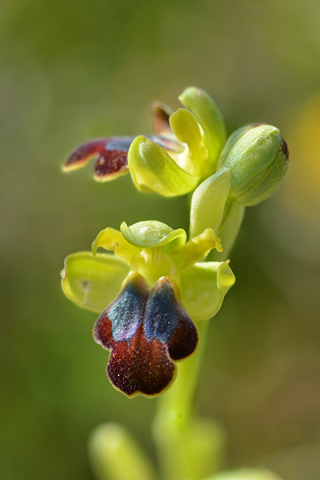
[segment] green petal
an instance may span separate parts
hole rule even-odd
[[[194,115],[189,111],[183,108],[180,108],[170,116],[170,125],[177,138],[181,143],[185,143],[188,147],[184,155],[177,156],[177,161],[182,168],[192,174],[201,177],[199,178],[204,178],[213,173],[208,168],[208,150],[204,143],[202,131]]]
[[[186,241],[186,232],[182,229],[173,230],[172,228],[162,222],[154,221],[143,221],[128,227],[124,221],[120,227],[121,232],[125,240],[130,244],[141,248],[160,247],[172,242],[177,239],[179,244],[184,244]]]
[[[225,207],[230,188],[231,180],[231,174],[230,170],[226,168],[223,168],[200,184],[194,192],[192,196],[190,215],[190,236],[194,237],[207,228],[211,228],[216,232],[218,232],[224,215]]]
[[[224,297],[228,291],[235,282],[235,277],[227,262],[202,262],[181,273],[182,303],[193,320],[206,320],[214,316],[219,310],[222,304]]]
[[[80,252],[69,255],[65,260],[65,266],[62,272],[62,289],[67,298],[80,307],[100,313],[105,309],[108,304],[116,298],[120,291],[122,283],[129,272],[129,266],[122,260],[110,254],[98,254],[95,256],[90,252]]]
[[[203,130],[205,142],[209,151],[209,158],[211,173],[214,173],[219,156],[224,146],[226,139],[226,131],[224,121],[222,115],[213,100],[207,93],[200,89],[193,87],[189,87],[180,95],[179,99],[183,105],[189,109],[195,116]]]
[[[139,136],[131,144],[128,154],[128,161],[131,175],[136,188],[142,192],[147,193],[155,192],[166,197],[177,196],[183,195],[193,190],[197,186],[199,179],[180,168],[167,152],[161,147],[145,137]]]
[[[181,246],[175,250],[171,254],[173,258],[174,258],[178,265],[180,270],[188,269],[197,262],[203,260],[214,247],[219,251],[223,251],[220,243],[220,239],[217,237],[212,229],[208,228],[204,232],[197,236],[193,238],[184,245]]]
[[[96,238],[92,244],[92,251],[94,255],[95,255],[98,248],[101,247],[105,249],[113,251],[116,255],[124,260],[129,264],[132,256],[140,252],[140,249],[135,247],[130,243],[123,237],[122,233],[117,230],[109,227],[101,231],[100,231]]]

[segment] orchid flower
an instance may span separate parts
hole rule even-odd
[[[66,172],[80,168],[86,165],[92,158],[96,158],[94,166],[94,177],[97,181],[104,182],[112,180],[130,172],[133,181],[138,190],[145,193],[155,192],[166,197],[183,195],[192,191],[206,178],[215,173],[219,156],[225,143],[226,137],[224,121],[222,116],[214,102],[206,92],[190,86],[180,95],[179,99],[184,107],[171,114],[171,109],[157,102],[153,108],[153,135],[100,138],[86,142],[75,149],[68,158],[63,168]]]
[[[175,362],[186,358],[196,350],[199,335],[194,321],[209,319],[217,313],[229,288],[233,285],[235,278],[227,262],[201,262],[213,248],[221,251],[220,241],[210,227],[187,242],[186,232],[182,229],[173,230],[168,226],[158,221],[147,221],[128,226],[123,222],[119,231],[107,227],[99,233],[92,245],[92,252],[81,252],[67,256],[62,276],[62,287],[66,296],[77,305],[100,314],[93,331],[95,341],[111,352],[107,368],[107,373],[113,385],[129,397],[139,394],[150,396],[158,395],[170,386],[176,375]],[[114,253],[96,253],[99,246]]]

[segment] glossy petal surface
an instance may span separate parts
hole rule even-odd
[[[99,313],[101,313],[112,300],[119,294],[123,282],[129,271],[129,266],[119,258],[106,254],[98,254],[95,256],[90,252],[80,252],[69,255],[65,260],[65,267],[62,273],[62,288],[64,293],[72,302],[81,307]]]
[[[186,232],[182,229],[173,230],[172,228],[162,222],[154,221],[142,221],[144,222],[139,222],[131,226],[127,226],[125,222],[121,223],[120,229],[123,236],[127,242],[137,247],[143,248],[154,247],[160,247],[172,242],[177,239],[176,244],[184,244],[186,241]]]
[[[190,192],[197,186],[199,179],[180,168],[170,155],[161,147],[149,139],[143,136],[139,136],[131,144],[128,154],[128,159],[131,177],[137,189],[145,193],[155,192],[163,196],[169,197],[183,195]]]
[[[166,278],[160,279],[148,293],[144,278],[138,275],[129,280],[117,299],[103,312],[94,327],[94,339],[105,348],[111,351],[107,368],[108,375],[114,386],[130,397],[140,393],[147,396],[157,395],[170,386],[175,377],[176,369],[172,360],[179,360],[193,353],[197,345],[198,338],[197,329],[176,297],[174,288]]]

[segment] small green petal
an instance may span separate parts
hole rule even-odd
[[[222,304],[225,295],[235,282],[235,277],[227,262],[202,262],[181,273],[182,303],[193,320],[207,320],[214,316],[219,310]]]
[[[214,173],[219,156],[224,146],[226,139],[226,131],[223,117],[212,98],[207,93],[200,89],[193,87],[189,87],[180,95],[179,99],[183,105],[189,109],[195,116],[203,130],[205,142],[209,152],[209,160],[211,173]]]
[[[185,154],[177,157],[177,163],[186,171],[201,178],[207,177],[210,172],[208,172],[208,150],[204,144],[202,131],[194,115],[189,111],[183,108],[180,108],[170,116],[170,125],[178,140],[182,143],[187,144],[188,148]]]
[[[173,230],[172,228],[162,222],[154,221],[143,221],[128,227],[124,221],[120,227],[121,232],[126,242],[137,247],[143,248],[156,247],[160,247],[169,243],[177,239],[179,244],[184,244],[186,241],[186,232],[182,229]]]
[[[231,180],[231,174],[230,170],[226,168],[222,168],[213,175],[200,184],[194,192],[192,196],[190,215],[190,234],[191,238],[197,235],[205,229],[207,228],[211,228],[218,233],[222,221],[230,188]]]
[[[115,299],[119,293],[123,282],[129,271],[129,266],[122,260],[110,254],[98,254],[95,256],[90,252],[80,252],[69,255],[65,260],[65,266],[62,272],[62,289],[67,298],[80,307],[99,313],[103,311],[109,303]]]
[[[208,228],[204,232],[197,236],[193,238],[184,245],[178,248],[171,253],[172,257],[174,258],[178,265],[180,270],[188,269],[197,262],[201,261],[205,258],[211,249],[216,248],[219,252],[223,250],[222,249],[219,238],[217,237],[212,229]]]
[[[137,189],[145,193],[155,192],[163,196],[167,197],[184,195],[195,189],[198,183],[199,179],[180,168],[167,152],[161,147],[150,140],[143,136],[139,136],[131,144],[128,154],[128,160],[130,172],[133,181]]]
[[[120,257],[128,263],[130,263],[132,256],[140,252],[140,248],[137,248],[127,241],[119,231],[109,227],[101,231],[100,231],[96,238],[92,244],[92,251],[94,255],[95,255],[98,248],[101,247],[105,249],[113,251],[119,257]]]

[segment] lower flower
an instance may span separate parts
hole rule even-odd
[[[197,329],[178,299],[174,285],[168,277],[161,277],[149,291],[145,281],[141,275],[137,274],[129,278],[120,294],[115,301],[111,303],[101,315],[94,327],[94,339],[105,348],[111,351],[107,368],[107,373],[112,384],[118,389],[130,397],[140,394],[151,396],[159,394],[170,386],[176,376],[176,368],[174,361],[182,360],[190,355],[195,351],[198,341]]]
[[[108,227],[99,233],[92,245],[92,252],[78,252],[67,257],[62,275],[62,288],[66,296],[78,306],[97,312],[100,316],[94,327],[94,339],[105,348],[111,351],[107,368],[107,373],[113,385],[130,397],[140,394],[147,396],[158,395],[170,386],[176,375],[175,362],[186,358],[195,351],[198,341],[198,331],[193,321],[210,319],[219,311],[225,295],[236,280],[227,262],[203,262],[209,251],[216,247],[221,252],[220,241],[211,228],[207,229],[187,242],[186,232],[181,229],[174,230],[161,222],[150,221],[136,223],[130,227],[123,223],[118,231]],[[97,248],[103,248],[115,253],[97,253]]]

